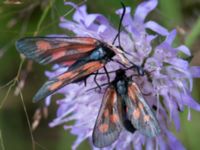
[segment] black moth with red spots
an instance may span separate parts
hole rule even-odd
[[[104,95],[101,106],[95,125],[93,132],[93,142],[95,146],[100,148],[108,146],[112,144],[119,136],[122,129],[125,129],[133,134],[137,130],[143,134],[149,137],[154,137],[160,133],[160,128],[156,118],[153,111],[147,103],[143,97],[141,92],[136,83],[131,80],[131,78],[127,77],[124,70],[120,69],[116,73],[116,77],[108,87]]]
[[[63,66],[68,67],[68,70],[59,76],[55,77],[48,81],[42,86],[33,99],[34,101],[38,101],[44,98],[53,93],[64,86],[70,83],[76,82],[86,78],[93,73],[97,72],[100,69],[105,66],[106,63],[111,60],[113,56],[117,55],[123,64],[127,64],[127,59],[123,56],[123,52],[118,48],[112,45],[90,37],[27,37],[17,41],[16,46],[18,51],[23,54],[28,58],[33,60],[41,64],[58,64]]]

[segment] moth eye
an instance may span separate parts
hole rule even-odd
[[[110,121],[113,123],[115,123],[119,121],[119,118],[117,114],[112,114],[110,117]]]
[[[49,42],[43,41],[37,41],[36,43],[37,49],[42,50],[46,50],[51,48],[51,46]]]
[[[149,122],[150,118],[150,116],[149,115],[145,115],[144,117],[144,121],[145,123]]]
[[[135,108],[133,112],[133,115],[134,119],[138,119],[140,116],[140,109],[139,108]]]
[[[100,125],[99,126],[98,128],[101,133],[104,133],[108,131],[108,126],[109,128],[108,124],[104,123]]]

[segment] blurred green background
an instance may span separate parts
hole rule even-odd
[[[59,19],[61,16],[66,15],[66,18],[70,19],[73,13],[71,7],[63,5],[64,1],[62,0],[10,0],[0,0],[0,88],[0,150],[27,150],[32,149],[32,135],[35,140],[35,150],[66,150],[70,149],[75,137],[70,135],[69,132],[64,131],[62,127],[49,128],[48,124],[56,115],[57,104],[53,100],[51,105],[48,109],[48,116],[45,120],[43,116],[39,125],[34,132],[30,132],[27,117],[30,119],[30,124],[32,124],[34,114],[37,108],[43,108],[43,103],[32,103],[32,97],[46,79],[44,73],[45,70],[50,68],[26,61],[23,64],[22,69],[18,77],[19,81],[25,81],[22,90],[23,101],[21,100],[20,95],[16,90],[18,86],[17,80],[15,80],[20,64],[21,59],[15,48],[15,41],[21,37],[37,35],[58,34],[66,34],[68,33],[58,27]],[[186,43],[190,48],[194,56],[191,62],[194,65],[200,65],[200,53],[199,49],[200,45],[200,0],[159,0],[159,6],[154,12],[150,14],[150,18],[171,29],[176,28],[178,33],[177,43]],[[192,111],[192,121],[188,122],[187,119],[187,110],[181,113],[181,129],[180,133],[175,133],[187,149],[195,150],[199,150],[200,134],[200,113]],[[114,13],[115,10],[121,7],[119,0],[95,0],[95,4],[93,0],[88,0],[86,3],[88,7],[88,12],[97,13],[102,13],[112,22],[114,26],[117,26],[119,22],[119,18]],[[200,80],[195,80],[193,96],[200,102],[200,94],[199,90],[200,86]],[[125,4],[130,6],[134,9],[142,0],[124,0]],[[79,148],[80,150],[89,149],[88,142],[83,142]],[[83,3],[83,1],[71,0],[76,3]],[[18,82],[21,84],[24,82]]]

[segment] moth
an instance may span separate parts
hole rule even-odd
[[[131,78],[126,76],[125,70],[120,69],[116,71],[116,76],[114,80],[108,86],[103,97],[102,103],[97,117],[92,136],[93,142],[95,146],[100,148],[108,146],[112,144],[119,136],[123,128],[132,133],[133,133],[137,130],[143,134],[149,137],[154,137],[160,133],[160,128],[157,120],[152,110],[144,98],[139,88],[135,82]]]
[[[107,62],[111,60],[113,56],[117,55],[123,64],[128,64],[127,60],[124,56],[122,50],[112,45],[96,39],[89,37],[28,37],[20,39],[16,43],[16,47],[18,51],[26,56],[26,57],[44,65],[49,64],[58,64],[69,68],[67,71],[51,79],[45,83],[43,85],[36,94],[33,99],[35,102],[40,100],[44,98],[53,93],[62,87],[70,83],[79,81],[86,78],[86,77],[104,67]]]

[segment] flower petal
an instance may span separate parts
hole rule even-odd
[[[200,111],[200,104],[195,101],[191,96],[190,94],[183,94],[182,96],[184,104],[187,106],[192,107],[190,108],[197,110],[195,111]]]
[[[149,22],[145,23],[145,28],[151,29],[153,31],[163,36],[167,36],[169,34],[168,30],[157,23],[153,21],[147,21]]]
[[[165,42],[169,44],[169,45],[173,45],[172,44],[175,39],[176,35],[176,30],[175,29],[171,31],[165,40]]]
[[[136,9],[134,16],[134,20],[137,22],[143,23],[146,17],[149,13],[150,12],[157,6],[158,1],[156,0],[149,0],[147,1],[146,1],[138,5],[138,7]]]
[[[191,56],[191,52],[190,52],[189,48],[184,45],[182,45],[176,48],[175,49],[182,52],[187,55],[190,56]]]
[[[167,131],[166,132],[166,133],[168,137],[170,149],[182,150],[186,150],[185,149],[183,146],[176,138],[171,132]]]

